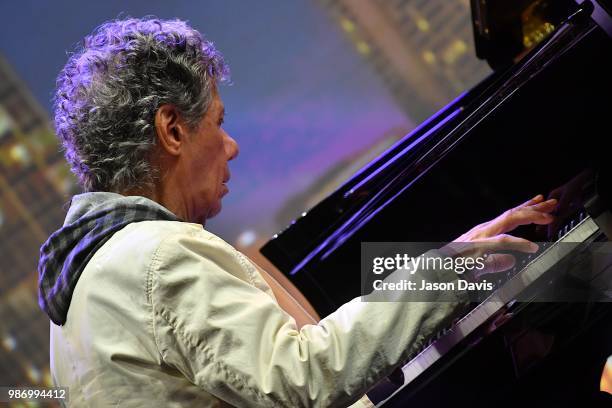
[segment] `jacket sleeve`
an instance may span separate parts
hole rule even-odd
[[[214,236],[181,234],[168,237],[156,251],[149,272],[148,296],[152,309],[152,324],[156,342],[164,362],[176,368],[191,381],[213,395],[235,406],[296,407],[346,406],[356,401],[371,387],[414,351],[449,318],[461,302],[362,302],[359,297],[344,305],[315,325],[305,325],[299,331],[293,318],[283,311],[272,297],[258,286],[255,271],[238,251]]]

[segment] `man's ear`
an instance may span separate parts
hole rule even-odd
[[[186,128],[184,124],[180,119],[179,113],[176,107],[170,104],[164,104],[159,107],[155,114],[154,123],[160,149],[173,156],[178,156],[187,136],[185,132]]]

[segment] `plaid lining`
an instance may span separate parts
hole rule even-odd
[[[147,204],[130,202],[126,200],[118,200],[96,207],[94,211],[86,214],[70,224],[65,225],[50,236],[40,249],[40,258],[38,266],[39,282],[39,306],[57,326],[65,324],[68,311],[73,292],[80,275],[91,258],[112,236],[116,232],[133,222],[156,220],[180,221],[174,214],[162,208]]]

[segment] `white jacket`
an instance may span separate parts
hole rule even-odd
[[[81,407],[216,407],[229,405],[251,407],[347,406],[355,402],[372,386],[417,348],[449,318],[460,302],[364,303],[358,297],[315,325],[306,325],[298,330],[294,319],[280,308],[269,286],[249,260],[227,243],[196,224],[167,221],[145,221],[131,224],[116,233],[90,260],[77,283],[64,327],[51,324],[51,372],[56,385],[69,387],[70,406]]]

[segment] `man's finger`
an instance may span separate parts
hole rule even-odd
[[[517,208],[520,208],[532,205],[540,202],[544,199],[543,195],[539,194],[538,195],[531,199],[518,206]]]
[[[511,214],[501,223],[502,229],[500,232],[503,233],[511,231],[518,227],[518,226],[531,224],[544,225],[550,224],[554,220],[554,216],[548,213],[544,212],[527,209],[515,212]]]
[[[480,239],[479,241],[465,242],[452,242],[445,247],[448,252],[449,248],[456,255],[460,255],[464,257],[476,257],[500,251],[513,251],[527,253],[536,253],[540,247],[536,244],[526,239],[506,234],[502,234],[493,237]]]
[[[542,212],[550,212],[554,211],[557,207],[559,202],[555,199],[550,199],[545,201],[535,204],[529,206],[529,209],[531,209]]]
[[[484,268],[480,270],[475,270],[475,275],[477,279],[484,275],[492,273],[497,273],[506,271],[510,269],[515,265],[516,261],[514,256],[510,254],[503,254],[495,253],[487,256],[487,257],[484,263]]]
[[[539,248],[538,244],[535,243],[523,238],[517,237],[507,234],[501,234],[496,236],[484,239],[482,241],[469,243],[469,247],[471,254],[489,254],[498,251],[513,251],[527,253],[533,253],[537,252]]]
[[[501,234],[497,236],[489,238],[485,240],[488,251],[501,251],[501,250],[522,252],[527,253],[533,253],[537,252],[539,248],[539,245],[524,238],[514,236],[507,234]]]
[[[551,223],[554,219],[554,216],[544,211],[534,210],[528,207],[528,208],[515,209],[514,211],[510,211],[504,214],[493,221],[491,226],[495,229],[495,235],[505,233],[513,230],[517,227],[521,225],[533,224],[544,225]]]

